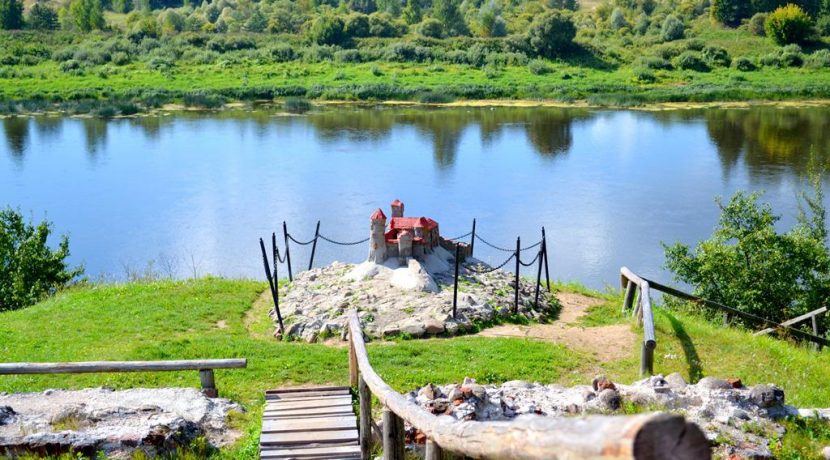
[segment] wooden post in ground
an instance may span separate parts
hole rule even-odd
[[[625,296],[623,305],[622,312],[625,313],[632,308],[636,292],[636,285],[632,280],[627,280],[625,287]]]
[[[813,334],[816,336],[820,337],[821,336],[819,324],[818,319],[818,315],[813,315],[811,318]],[[823,346],[819,343],[814,343],[815,348],[817,351],[821,351]]]
[[[383,460],[404,460],[404,445],[405,441],[404,436],[404,424],[402,419],[386,406],[383,410]]]
[[[370,460],[371,456],[371,450],[372,438],[371,427],[372,423],[371,416],[371,393],[366,383],[360,374],[358,387],[359,399],[359,412],[360,416],[359,425],[359,440],[361,448],[361,456],[362,460]]]
[[[356,353],[353,342],[350,337],[349,344],[349,370],[350,386],[354,388],[358,386],[358,380],[359,372]]]
[[[521,262],[520,255],[521,257],[520,237],[517,237],[516,250],[515,255],[516,259],[515,270],[515,280],[514,303],[514,314],[518,314],[519,300],[519,294],[520,272]]]
[[[443,460],[443,452],[440,446],[433,441],[428,439],[426,443],[425,450],[425,460]]]
[[[218,398],[218,390],[216,387],[215,382],[214,371],[211,369],[205,369],[199,370],[200,380],[202,389],[202,393],[209,398]]]

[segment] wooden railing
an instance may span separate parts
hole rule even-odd
[[[363,459],[370,459],[372,419],[371,401],[373,394],[383,406],[382,440],[384,460],[404,460],[404,420],[426,435],[426,460],[440,460],[446,452],[466,457],[487,459],[639,459],[673,458],[678,459],[709,459],[711,455],[708,441],[698,426],[685,420],[682,416],[659,413],[622,416],[550,417],[534,415],[521,416],[511,421],[459,421],[448,415],[436,416],[406,399],[383,381],[370,364],[359,319],[355,311],[349,313],[350,384],[358,389],[360,408],[359,433]]]
[[[635,274],[626,267],[621,267],[621,288],[625,290],[625,296],[622,310],[624,314],[635,307],[634,311],[638,324],[643,327],[643,339],[641,349],[641,361],[640,372],[641,376],[653,375],[654,353],[656,342],[653,313],[651,302],[651,283]],[[639,293],[635,306],[635,296]]]
[[[218,397],[218,391],[215,384],[214,369],[243,368],[247,367],[247,359],[208,359],[202,360],[146,361],[108,361],[86,362],[36,363],[0,363],[0,375],[39,374],[94,373],[119,372],[146,372],[195,370],[199,371],[202,391],[208,397]]]

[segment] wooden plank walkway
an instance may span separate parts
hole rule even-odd
[[[260,459],[339,460],[361,459],[361,451],[358,439],[357,419],[352,407],[352,397],[349,387],[318,387],[314,388],[266,390],[266,403],[263,414],[262,432],[260,440]]]

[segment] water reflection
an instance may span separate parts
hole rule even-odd
[[[29,119],[25,117],[18,117],[14,116],[5,118],[2,120],[4,136],[7,144],[9,153],[15,163],[21,164],[24,156],[29,138]]]

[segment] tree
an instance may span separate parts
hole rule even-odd
[[[819,175],[811,174],[813,194],[802,193],[800,210],[795,227],[785,233],[779,233],[775,226],[781,217],[774,215],[769,204],[758,205],[759,194],[736,193],[728,203],[718,202],[721,214],[718,226],[710,239],[701,242],[693,249],[680,243],[665,245],[666,267],[673,272],[676,280],[693,285],[696,295],[775,321],[779,322],[825,305],[830,297],[830,254],[826,245],[827,233],[821,183]]]
[[[712,18],[721,23],[730,26],[735,26],[740,24],[741,20],[749,17],[753,12],[749,0],[712,0],[710,12]]]
[[[133,4],[132,0],[112,0],[112,8],[114,12],[121,13],[129,13],[133,8]]]
[[[23,5],[21,0],[0,0],[0,29],[9,30],[21,29],[23,26]]]
[[[322,45],[345,45],[349,43],[349,38],[345,31],[345,26],[343,20],[333,14],[325,13],[314,19],[308,32],[309,36],[313,42]]]
[[[245,31],[259,33],[265,31],[268,25],[268,19],[257,7],[245,23],[244,28]]]
[[[668,15],[663,22],[661,29],[661,37],[663,41],[671,41],[683,38],[685,29],[683,22],[673,15]]]
[[[547,4],[549,8],[554,9],[564,9],[572,11],[576,11],[579,10],[579,2],[576,0],[548,0]]]
[[[411,25],[419,23],[422,19],[422,11],[420,6],[417,0],[407,0],[406,5],[401,14],[402,18],[407,24]]]
[[[506,35],[506,23],[500,14],[500,10],[493,0],[491,0],[481,5],[478,13],[475,18],[474,25],[475,31],[479,36],[486,37],[502,37]]]
[[[791,3],[776,10],[769,14],[765,22],[765,27],[766,35],[771,38],[778,44],[782,45],[796,43],[802,43],[808,40],[813,35],[813,28],[811,18],[799,7]]]
[[[425,37],[432,38],[442,38],[444,33],[443,28],[443,24],[439,21],[435,19],[431,18],[426,18],[418,25],[417,30],[419,34]]]
[[[566,52],[572,47],[574,38],[576,34],[576,29],[569,14],[558,10],[552,10],[533,21],[528,32],[528,42],[532,50],[539,56],[553,58]]]
[[[345,33],[350,37],[368,37],[370,34],[370,27],[369,18],[366,14],[358,13],[352,13],[346,17],[345,24]]]
[[[183,31],[185,27],[185,18],[176,11],[172,9],[168,9],[159,15],[159,20],[161,32],[166,35],[174,34]]]
[[[458,0],[433,0],[432,17],[442,23],[445,35],[449,36],[468,35],[468,30],[462,14],[459,9],[459,4]]]
[[[37,30],[53,30],[57,29],[59,25],[58,20],[58,14],[50,8],[39,3],[35,3],[30,10],[26,21],[29,28]]]
[[[94,29],[103,29],[105,25],[103,14],[103,9],[100,0],[71,0],[69,7],[69,13],[77,28],[82,31],[88,32]]]
[[[74,280],[82,274],[82,268],[70,268],[66,260],[69,255],[68,237],[63,235],[56,250],[51,249],[46,243],[52,231],[51,224],[45,220],[36,226],[25,221],[20,213],[12,209],[0,210],[0,311],[22,308],[33,304],[46,295],[51,294]]]

